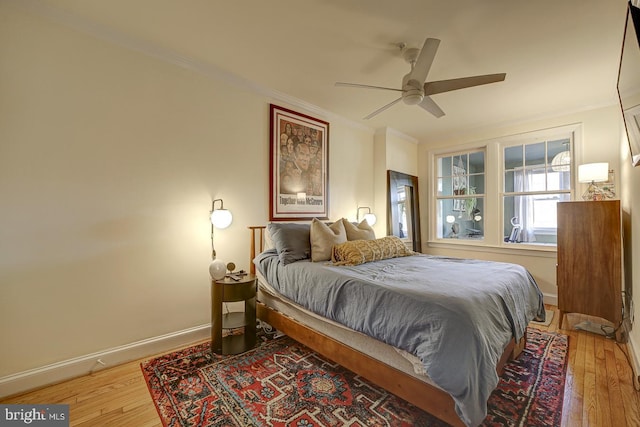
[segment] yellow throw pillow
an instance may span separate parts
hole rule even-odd
[[[403,242],[397,236],[389,236],[374,240],[356,240],[334,245],[331,258],[335,265],[356,265],[368,262],[404,256],[414,255],[415,253],[407,248]]]
[[[346,242],[347,240],[346,232],[342,221],[337,221],[329,226],[317,219],[313,218],[310,229],[311,255],[312,262],[327,261],[331,259],[331,250],[334,245]]]

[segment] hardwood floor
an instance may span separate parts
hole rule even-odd
[[[631,369],[624,354],[614,341],[590,332],[565,329],[560,331],[569,335],[569,359],[565,388],[562,425],[567,427],[582,426],[640,426],[639,394],[634,387]],[[27,404],[46,403],[62,403],[70,405],[70,426],[162,426],[150,396],[139,366],[142,359],[24,394],[4,399],[0,403],[23,403]],[[589,317],[569,314],[565,320],[565,328],[571,328]],[[534,326],[548,331],[558,331],[558,315],[557,310],[550,326]]]

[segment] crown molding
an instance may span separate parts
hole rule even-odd
[[[414,143],[415,144],[419,144],[419,141],[415,138],[404,133],[394,128],[390,127],[386,127],[382,130],[390,135],[392,135],[402,139],[408,142]]]

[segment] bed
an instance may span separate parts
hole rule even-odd
[[[391,392],[452,425],[479,425],[486,414],[486,400],[497,384],[499,371],[511,357],[516,357],[524,346],[526,326],[529,320],[544,318],[542,295],[530,274],[523,267],[512,264],[436,257],[410,252],[398,256],[402,249],[388,250],[390,256],[375,246],[386,239],[367,238],[370,242],[358,241],[332,246],[333,262],[311,260],[306,248],[309,243],[304,224],[286,226],[270,224],[269,231],[283,231],[291,238],[285,251],[281,247],[265,248],[265,226],[251,227],[251,272],[258,276],[258,317],[296,340]],[[373,261],[352,263],[336,256],[344,245],[351,247],[375,247],[368,255]]]

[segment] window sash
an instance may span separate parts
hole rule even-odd
[[[434,157],[435,171],[435,197],[436,207],[435,211],[436,233],[436,238],[441,239],[454,238],[466,240],[479,240],[484,239],[484,223],[481,212],[484,210],[485,202],[486,174],[486,153],[484,148],[471,150],[464,152],[447,153]]]

